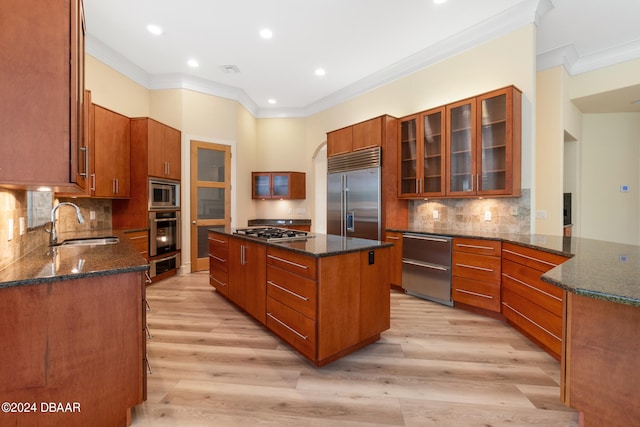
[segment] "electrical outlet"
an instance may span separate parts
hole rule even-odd
[[[492,217],[491,211],[490,210],[486,210],[484,214],[484,217],[485,221],[491,221]]]
[[[92,210],[90,212],[90,220],[95,220],[96,218],[96,212]]]
[[[25,219],[24,217],[20,217],[19,220],[19,232],[20,236],[24,235],[26,231],[25,223]]]
[[[9,218],[8,221],[7,226],[8,224],[8,231],[7,229],[8,235],[7,240],[10,241],[13,239],[13,230],[14,222],[12,218]]]
[[[439,219],[439,212],[438,210],[434,210],[433,213],[433,219]]]

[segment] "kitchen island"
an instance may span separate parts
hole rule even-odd
[[[104,236],[118,236],[118,242],[109,244],[50,247],[46,245],[38,247],[0,272],[0,393],[3,402],[9,402],[0,414],[0,425],[75,426],[99,425],[124,426],[130,424],[130,409],[145,399],[146,378],[144,286],[143,274],[149,268],[146,261],[123,234],[107,230],[86,233],[61,233],[58,239]]]
[[[561,400],[567,405],[580,411],[581,426],[621,426],[636,425],[640,419],[640,410],[637,404],[637,398],[640,392],[640,372],[636,369],[640,346],[640,247],[631,245],[582,238],[538,235],[489,233],[480,231],[440,230],[420,228],[411,228],[404,230],[386,230],[397,233],[406,232],[448,236],[461,239],[486,239],[500,242],[502,246],[502,290],[504,298],[505,284],[513,279],[505,275],[506,258],[513,257],[514,251],[504,249],[518,247],[569,258],[539,276],[545,282],[562,291],[560,301],[561,305]],[[506,316],[504,300],[501,313]],[[531,258],[525,262],[536,262]]]
[[[210,283],[220,294],[242,309],[317,366],[325,365],[378,340],[381,333],[390,327],[390,306],[389,253],[391,244],[377,241],[320,234],[314,234],[305,240],[269,242],[256,238],[235,234],[233,229],[219,230],[209,230]]]

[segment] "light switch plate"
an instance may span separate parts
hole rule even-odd
[[[434,210],[433,213],[433,219],[439,219],[439,212],[438,210]]]
[[[485,221],[491,221],[492,218],[492,214],[490,210],[486,210],[484,214],[484,217]]]
[[[20,217],[19,220],[19,232],[20,236],[24,235],[26,231],[25,224],[25,219],[24,217]]]
[[[13,239],[13,232],[14,220],[11,218],[9,218],[7,224],[8,228],[7,233],[7,240],[10,241]]]

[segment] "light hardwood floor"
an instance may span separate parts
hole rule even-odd
[[[499,321],[393,292],[391,296],[391,329],[383,333],[380,341],[322,368],[316,368],[253,320],[225,300],[209,286],[207,272],[172,277],[147,287],[147,298],[152,308],[147,317],[152,339],[148,340],[148,353],[153,372],[148,378],[148,400],[133,410],[133,426],[376,426],[578,426],[578,415],[559,401],[559,363],[514,330]]]

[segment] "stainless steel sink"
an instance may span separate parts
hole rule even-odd
[[[52,245],[53,246],[61,247],[62,246],[95,246],[104,245],[115,244],[119,242],[119,238],[115,236],[104,236],[102,237],[91,237],[71,239],[67,239],[59,243]]]

